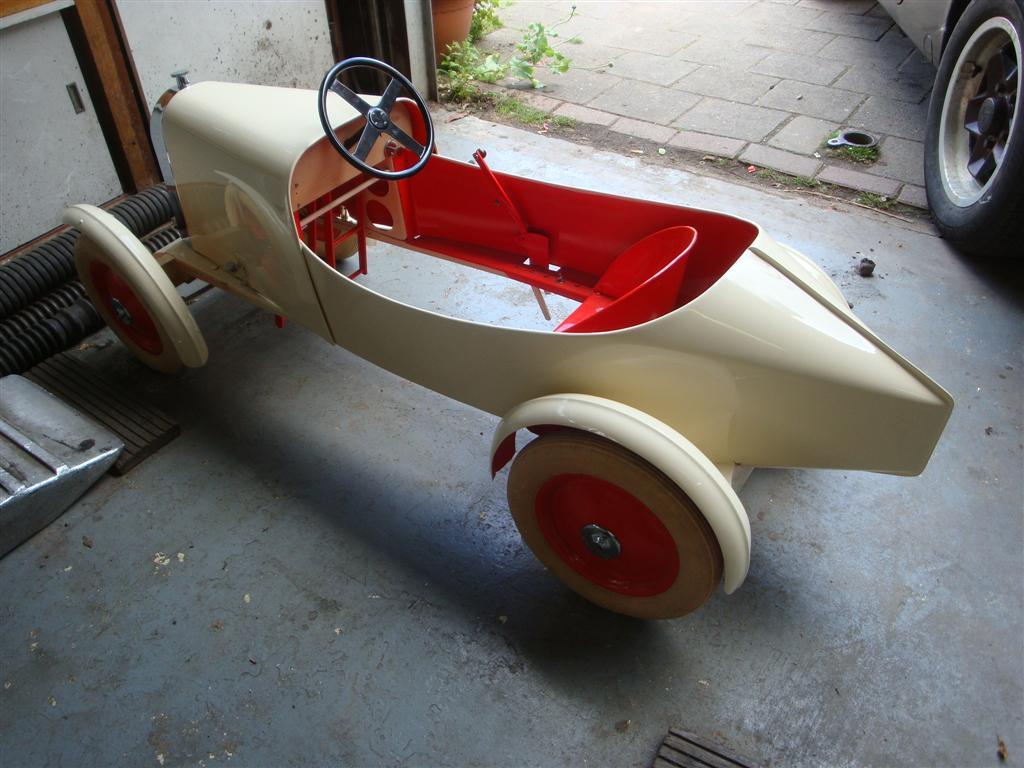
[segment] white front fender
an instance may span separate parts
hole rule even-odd
[[[594,434],[619,444],[651,463],[675,483],[697,505],[716,535],[724,560],[724,587],[727,594],[736,590],[745,579],[749,566],[751,536],[748,515],[728,480],[702,452],[681,434],[643,412],[612,400],[580,394],[560,394],[540,397],[521,404],[507,414],[497,428],[492,444],[491,463],[493,474],[502,468],[515,454],[515,435],[520,428],[554,425],[574,428]]]

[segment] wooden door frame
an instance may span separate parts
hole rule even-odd
[[[149,132],[150,108],[147,104],[114,0],[75,0],[74,6],[64,9],[61,13],[110,152],[114,167],[125,193],[133,193],[162,181]]]

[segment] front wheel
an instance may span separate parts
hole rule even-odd
[[[701,512],[688,497],[658,469],[619,445],[583,432],[563,431],[542,435],[524,448],[513,462],[508,481],[509,509],[525,542],[548,569],[581,596],[611,611],[642,618],[676,618],[696,609],[710,597],[722,575],[723,559],[716,537]]]
[[[970,5],[955,27],[941,59],[929,107],[925,154],[925,181],[929,203],[937,225],[944,236],[964,252],[981,256],[1022,255],[1020,237],[1024,230],[1024,117],[1022,113],[1021,67],[1024,32],[1024,11],[1020,0],[978,0]]]

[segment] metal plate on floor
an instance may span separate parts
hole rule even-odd
[[[672,728],[664,740],[651,768],[761,768],[760,764],[747,758],[740,756],[708,739],[678,728]]]
[[[20,376],[8,376],[0,379],[0,557],[56,519],[113,464],[123,445],[113,433],[88,419],[34,383]]]
[[[67,354],[61,354],[47,360],[28,371],[26,377],[53,393],[117,435],[124,444],[124,450],[111,470],[114,475],[122,475],[180,434],[180,425],[162,412],[112,384],[91,367]]]

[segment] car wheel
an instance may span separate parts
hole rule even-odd
[[[701,512],[685,494],[654,466],[617,444],[589,434],[570,430],[545,434],[531,442],[517,456],[510,471],[508,486],[509,507],[523,539],[545,566],[578,594],[609,610],[641,618],[671,618],[694,611],[709,598],[722,576],[723,560],[716,537]]]
[[[107,324],[138,359],[153,369],[167,373],[177,372],[183,366],[198,367],[207,360],[207,346],[186,305],[152,256],[137,254],[119,243],[115,251],[109,251],[82,233],[76,244],[75,260],[79,276],[92,302]],[[143,257],[153,263],[142,263]]]
[[[966,253],[995,256],[1024,255],[1019,238],[1024,229],[1024,117],[1022,113],[1022,40],[1024,36],[1024,11],[1020,0],[978,0],[970,5],[955,27],[941,59],[929,107],[925,157],[925,178],[928,200],[941,233]]]

